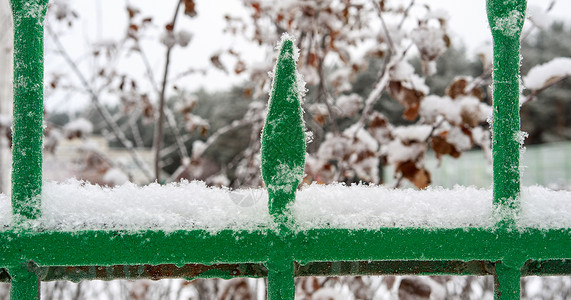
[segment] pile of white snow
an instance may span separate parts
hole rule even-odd
[[[557,80],[562,77],[571,76],[571,58],[565,57],[557,57],[550,61],[541,65],[535,66],[530,70],[524,78],[525,85],[528,89],[535,90],[542,88],[549,84],[551,82]]]
[[[46,183],[43,188],[42,199],[42,217],[28,225],[40,229],[68,231],[103,229],[120,229],[133,230],[156,229],[171,231],[179,229],[204,229],[213,233],[226,229],[244,230],[271,229],[276,228],[267,209],[268,195],[264,189],[251,189],[235,190],[207,187],[203,182],[184,182],[165,185],[153,184],[141,187],[128,183],[114,188],[102,187],[75,180],[69,180],[62,183]],[[374,229],[385,227],[457,228],[468,227],[493,227],[499,219],[499,214],[495,212],[492,203],[492,190],[458,186],[451,189],[429,188],[425,190],[395,189],[379,186],[333,184],[329,185],[313,184],[302,188],[297,194],[297,198],[291,209],[299,230],[317,228]],[[517,223],[518,227],[545,228],[571,228],[571,191],[555,191],[542,187],[535,186],[522,189],[521,210]],[[10,199],[4,195],[0,195],[0,229],[7,230],[12,222]]]

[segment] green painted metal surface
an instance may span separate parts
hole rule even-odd
[[[23,221],[40,217],[41,159],[43,60],[43,20],[47,5],[45,0],[23,1],[11,0],[15,30],[14,103],[14,163],[12,200],[15,226],[0,233],[0,280],[11,279],[13,299],[31,299],[38,298],[38,281],[63,279],[77,281],[83,279],[152,278],[268,277],[268,295],[270,299],[294,299],[294,276],[325,275],[435,274],[454,274],[495,275],[496,297],[502,299],[519,299],[519,280],[522,275],[571,274],[571,229],[545,230],[516,228],[512,218],[517,215],[519,188],[519,38],[524,19],[526,0],[487,0],[487,9],[494,42],[494,203],[506,218],[494,228],[423,229],[419,228],[381,228],[375,230],[321,229],[296,230],[295,220],[289,214],[288,205],[295,200],[295,193],[303,174],[305,154],[305,138],[301,106],[301,96],[295,64],[296,50],[292,38],[283,38],[274,76],[274,81],[262,138],[262,175],[270,196],[269,211],[279,225],[277,230],[236,231],[225,230],[212,234],[204,230],[183,230],[168,232],[148,230],[136,231],[118,231],[104,230],[69,232],[31,230],[19,225]]]
[[[276,221],[282,223],[288,223],[288,215],[287,206],[295,200],[295,193],[303,177],[305,158],[305,133],[302,114],[300,90],[296,68],[294,44],[292,39],[284,36],[274,72],[274,77],[267,115],[263,130],[261,155],[262,163],[262,176],[269,193],[269,211]]]
[[[14,34],[14,73],[13,88],[14,92],[13,119],[13,143],[12,147],[13,155],[12,190],[12,205],[15,218],[35,219],[40,215],[40,200],[37,196],[41,193],[42,173],[42,139],[43,129],[42,124],[43,114],[43,23],[47,8],[48,0],[21,1],[10,0],[13,14]]]
[[[493,71],[493,138],[492,149],[493,153],[494,197],[494,203],[517,212],[518,206],[517,198],[520,192],[519,152],[520,148],[519,86],[520,76],[519,70],[520,54],[520,36],[525,18],[526,0],[487,0],[487,7],[488,17],[493,39],[494,48]]]
[[[303,176],[306,150],[305,143],[305,132],[301,104],[302,98],[299,80],[296,68],[296,51],[293,39],[287,35],[283,35],[278,57],[274,71],[274,78],[268,106],[268,110],[262,134],[262,146],[261,150],[262,168],[262,176],[267,188],[269,196],[269,211],[275,221],[280,225],[277,234],[273,240],[268,260],[266,264],[268,271],[268,299],[272,300],[281,299],[293,299],[295,295],[294,274],[294,262],[292,256],[291,239],[294,222],[290,214],[288,206],[295,201],[295,194]]]
[[[527,0],[487,0],[487,11],[490,27],[492,32],[494,48],[493,71],[493,137],[492,145],[493,161],[494,206],[498,206],[504,217],[498,226],[507,228],[512,227],[519,210],[520,180],[519,162],[520,156],[520,117],[519,113],[520,51],[520,37],[525,18]],[[520,272],[525,260],[518,261],[510,257],[507,261],[503,261],[497,264],[495,279],[496,284],[495,295],[497,299],[520,299]]]

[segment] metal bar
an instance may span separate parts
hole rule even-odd
[[[40,282],[36,274],[32,272],[33,262],[29,262],[7,269],[11,277],[10,299],[17,300],[23,300],[40,299],[39,288]]]
[[[12,147],[13,157],[12,182],[12,205],[15,223],[19,223],[21,218],[26,219],[34,219],[40,217],[40,200],[38,196],[41,192],[42,176],[42,139],[43,97],[43,23],[47,8],[48,0],[40,0],[24,1],[10,0],[14,24],[14,78],[13,82],[14,96],[13,121],[13,143]]]
[[[521,270],[516,267],[507,264],[502,262],[498,262],[495,266],[494,286],[495,294],[495,299],[506,300],[513,300],[520,299],[520,280]]]
[[[0,267],[14,265],[24,258],[33,260],[40,266],[61,266],[104,265],[174,264],[180,266],[190,263],[212,264],[225,263],[261,263],[268,260],[278,236],[273,230],[247,231],[236,231],[226,230],[213,234],[203,230],[166,232],[144,231],[101,231],[62,232],[52,231],[38,232],[0,231]],[[510,255],[521,254],[518,261],[567,259],[571,256],[571,229],[547,230],[527,229],[523,231],[512,231],[500,237],[494,229],[464,228],[454,229],[380,228],[374,230],[320,229],[300,232],[288,237],[292,259],[302,264],[319,261],[375,261],[398,260],[458,260],[465,261],[476,260],[499,261]],[[232,249],[228,251],[218,251],[221,249]]]
[[[293,39],[285,34],[282,39],[279,55],[276,64],[273,84],[268,106],[268,111],[262,135],[262,146],[261,150],[262,166],[262,176],[268,190],[269,198],[268,208],[271,215],[279,226],[278,231],[270,248],[269,260],[265,263],[268,269],[268,299],[294,299],[295,293],[293,252],[291,247],[294,223],[289,210],[289,205],[295,201],[295,193],[303,177],[306,149],[304,124],[301,105],[301,96],[295,58],[296,52]]]
[[[492,145],[493,159],[494,204],[502,208],[504,220],[500,222],[500,226],[512,226],[519,207],[518,199],[520,191],[519,155],[520,143],[519,86],[520,37],[525,17],[526,5],[526,0],[487,0],[487,7],[488,18],[494,43],[493,80],[493,141]]]
[[[285,258],[278,258],[269,260],[266,264],[268,271],[268,281],[267,292],[268,300],[284,300],[289,299],[293,300],[295,297],[294,264],[292,260],[288,260],[286,256]]]

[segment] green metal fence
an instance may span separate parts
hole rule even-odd
[[[10,278],[12,299],[33,299],[38,297],[40,280],[65,280],[132,278],[267,277],[269,299],[294,299],[294,277],[312,275],[421,274],[494,275],[498,299],[519,299],[521,276],[571,274],[571,229],[545,230],[533,229],[517,230],[513,219],[505,218],[493,228],[380,228],[376,230],[325,229],[292,230],[293,221],[288,213],[287,204],[295,200],[295,190],[302,174],[305,148],[296,78],[292,41],[284,40],[277,65],[274,90],[264,131],[262,173],[270,195],[269,211],[280,226],[278,230],[263,229],[251,231],[224,230],[212,236],[206,230],[181,230],[167,233],[156,230],[137,231],[105,230],[66,232],[29,229],[21,224],[41,216],[40,204],[42,152],[43,66],[43,22],[47,7],[47,0],[11,0],[14,20],[14,100],[12,201],[14,226],[0,233],[0,268],[0,278]],[[494,40],[494,132],[493,136],[494,204],[497,209],[509,212],[505,216],[517,216],[520,187],[518,134],[519,130],[519,61],[520,35],[526,8],[526,0],[487,0],[489,21]]]

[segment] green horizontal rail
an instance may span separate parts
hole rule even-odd
[[[36,299],[40,281],[65,279],[75,281],[83,279],[196,278],[268,277],[268,299],[294,299],[294,276],[328,275],[438,274],[475,275],[494,275],[496,284],[496,297],[502,299],[519,299],[519,278],[530,275],[571,274],[571,229],[552,230],[520,229],[514,227],[514,218],[518,215],[520,186],[519,169],[519,41],[526,8],[526,0],[487,0],[487,11],[494,42],[493,88],[494,112],[493,136],[494,176],[494,206],[508,217],[492,228],[429,229],[415,228],[381,228],[375,230],[321,229],[295,230],[295,219],[290,215],[289,206],[295,199],[295,192],[302,178],[305,155],[305,138],[293,40],[288,38],[283,39],[276,67],[275,76],[262,138],[262,176],[269,192],[269,210],[279,230],[236,231],[226,230],[213,234],[203,230],[184,230],[169,232],[147,230],[135,232],[104,230],[69,232],[30,230],[21,225],[24,221],[41,217],[41,192],[43,81],[43,22],[47,7],[47,0],[11,0],[14,23],[14,105],[12,199],[14,227],[0,232],[0,280],[11,280],[11,299]]]
[[[32,232],[8,231],[0,233],[0,247],[2,251],[0,266],[9,266],[30,260],[40,266],[85,265],[128,265],[137,265],[143,262],[153,265],[170,264],[181,266],[190,263],[212,264],[227,263],[265,262],[272,257],[271,248],[281,238],[275,231],[237,231],[225,230],[213,235],[201,230],[165,233],[158,231],[133,232],[109,231],[58,232]],[[475,228],[447,229],[381,228],[377,230],[316,229],[292,234],[289,240],[292,259],[301,264],[320,261],[443,260],[469,261],[473,260],[506,261],[524,264],[528,260],[566,259],[571,257],[571,230],[541,230],[529,229],[523,232],[513,231],[505,232]],[[233,249],[233,251],[214,251],[218,249]],[[530,245],[542,245],[537,248]]]

